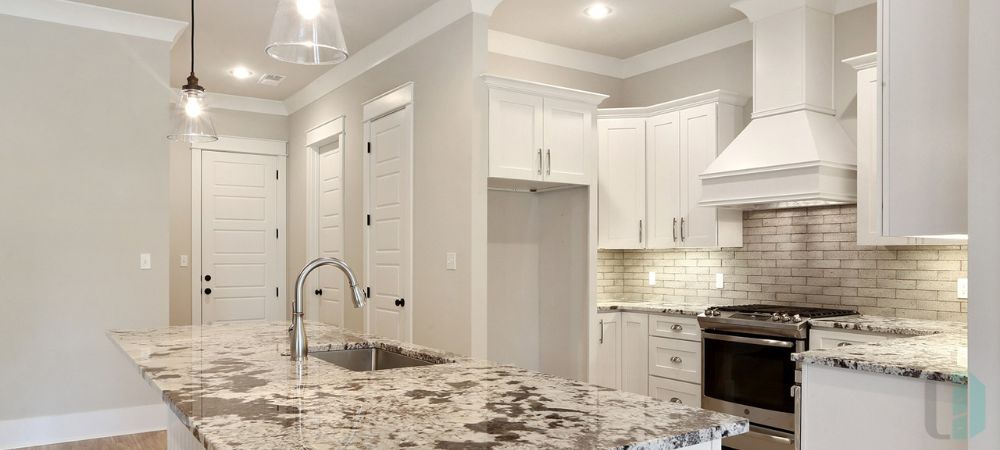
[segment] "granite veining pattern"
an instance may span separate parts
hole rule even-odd
[[[813,350],[793,355],[793,360],[803,363],[850,369],[867,372],[962,384],[968,384],[967,337],[965,333],[940,333],[921,336],[895,338],[875,343],[856,345],[820,350]]]
[[[113,331],[108,334],[136,364],[144,377],[162,393],[166,402],[207,449],[254,448],[483,448],[586,448],[675,449],[746,432],[749,424],[742,418],[676,404],[516,368],[470,359],[398,342],[349,333],[325,324],[307,323],[311,352],[335,349],[379,347],[393,349],[418,358],[441,361],[445,364],[369,372],[352,372],[313,357],[298,366],[280,353],[287,347],[286,325],[255,323],[170,328],[139,331]]]
[[[639,302],[629,301],[608,301],[602,300],[597,303],[598,312],[624,311],[668,314],[696,316],[704,312],[710,305],[696,304],[669,303],[657,301],[643,301]]]
[[[811,327],[840,329],[851,331],[861,331],[888,334],[894,334],[910,336],[917,336],[946,333],[965,333],[967,329],[967,323],[960,322],[914,319],[865,315],[858,315],[854,316],[838,317],[810,320]]]

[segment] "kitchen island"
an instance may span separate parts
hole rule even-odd
[[[520,369],[459,356],[409,344],[346,332],[333,326],[309,322],[309,350],[315,355],[299,365],[288,358],[286,324],[244,323],[134,331],[111,331],[109,335],[135,363],[143,377],[159,390],[172,411],[170,435],[171,448],[502,448],[506,447],[561,448],[719,449],[722,437],[745,433],[749,425],[745,419]],[[438,364],[376,371],[353,372],[315,357],[316,352],[353,348],[382,348]]]

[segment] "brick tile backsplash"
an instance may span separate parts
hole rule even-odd
[[[968,266],[967,245],[924,246],[859,246],[856,242],[856,207],[851,205],[765,211],[744,212],[744,248],[664,250],[601,250],[598,255],[598,299],[659,300],[676,303],[726,305],[745,303],[762,303],[854,308],[865,314],[911,318],[966,321],[967,301],[956,297],[956,280],[967,276]],[[713,289],[716,273],[724,273],[724,289]],[[649,271],[658,273],[655,286],[648,285]]]

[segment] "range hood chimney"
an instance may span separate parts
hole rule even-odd
[[[856,203],[856,147],[836,119],[833,98],[834,31],[833,0],[743,0],[731,5],[746,15],[753,25],[753,112],[751,122],[701,175],[703,193],[698,205],[743,209],[768,209]]]

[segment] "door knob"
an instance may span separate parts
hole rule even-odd
[[[400,307],[404,307],[405,305],[405,299],[401,298],[394,301],[395,306]]]
[[[318,296],[322,296],[323,292],[323,290],[321,289],[316,289],[314,292],[315,295]]]
[[[212,289],[210,288],[205,288],[204,290],[204,294],[209,295],[212,293]]]
[[[212,278],[211,275],[205,275],[204,278],[205,281],[211,281]]]

